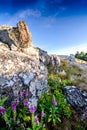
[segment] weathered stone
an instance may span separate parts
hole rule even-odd
[[[10,50],[14,50],[14,51],[18,49],[22,50],[20,49],[25,48],[27,48],[31,46],[32,46],[32,36],[29,30],[28,29],[28,28],[25,22],[24,21],[20,21],[17,25],[17,27],[4,26],[0,26],[0,41],[3,43],[8,45],[10,49]]]
[[[20,47],[23,48],[27,48],[31,46],[32,46],[32,36],[29,30],[28,29],[28,28],[24,21],[20,21],[17,26],[19,33],[19,40],[21,43]]]
[[[70,56],[68,58],[69,61],[74,62],[75,62],[75,55],[74,54],[70,54]]]
[[[87,93],[81,89],[77,87],[73,86],[67,86],[64,88],[64,92],[66,96],[68,102],[77,110],[84,110],[87,106]]]
[[[33,47],[32,44],[32,38],[31,34],[26,25],[25,22],[22,21],[17,24],[17,27],[1,26],[0,29],[0,70],[0,92],[1,98],[7,96],[8,98],[9,104],[15,100],[20,100],[20,95],[18,94],[22,91],[24,94],[25,96],[25,92],[28,91],[29,93],[28,99],[29,103],[30,104],[34,104],[36,108],[38,101],[38,100],[44,92],[48,92],[49,89],[47,79],[47,66],[46,66],[49,62],[50,57],[49,56],[47,53],[39,48]],[[12,50],[12,51],[9,50],[8,45]],[[14,46],[15,44],[15,48]],[[8,88],[8,92],[7,90]]]
[[[52,65],[53,67],[60,66],[60,59],[58,55],[50,55],[50,63],[49,61],[50,65]]]
[[[50,58],[50,57],[47,53],[46,51],[42,50],[39,48],[36,49],[39,51],[39,57],[40,61],[42,61],[45,65],[49,64]]]

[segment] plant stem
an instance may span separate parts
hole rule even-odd
[[[34,114],[32,114],[32,129],[35,130],[35,121]]]

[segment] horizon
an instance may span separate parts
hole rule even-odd
[[[2,0],[0,2],[0,25],[4,25],[3,24],[12,26],[16,26],[16,25],[20,20],[24,20],[28,26],[29,29],[32,34],[33,41],[33,45],[42,49],[48,52],[48,53],[65,54],[73,54],[77,52],[78,51],[82,51],[86,52],[87,50],[87,1],[85,0],[75,0],[43,0],[45,1],[39,0],[24,0],[20,1],[16,0],[6,0],[2,1]]]

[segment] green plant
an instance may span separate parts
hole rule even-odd
[[[53,126],[54,126],[58,124],[58,123],[62,121],[62,119],[64,116],[68,118],[70,118],[72,113],[71,112],[70,107],[67,102],[63,94],[58,90],[54,90],[54,94],[50,92],[46,94],[44,94],[42,98],[39,102],[38,107],[39,112],[41,112],[41,111],[43,108],[46,114],[45,117],[45,123],[48,122],[49,123],[50,121]],[[55,107],[52,102],[53,98],[54,97],[55,97],[57,104]]]

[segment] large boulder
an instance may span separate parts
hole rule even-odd
[[[71,107],[73,107],[77,110],[81,110],[81,111],[85,110],[85,109],[87,106],[87,93],[80,88],[79,88],[75,86],[66,86],[64,89],[64,93],[66,96],[67,101],[73,106]]]

